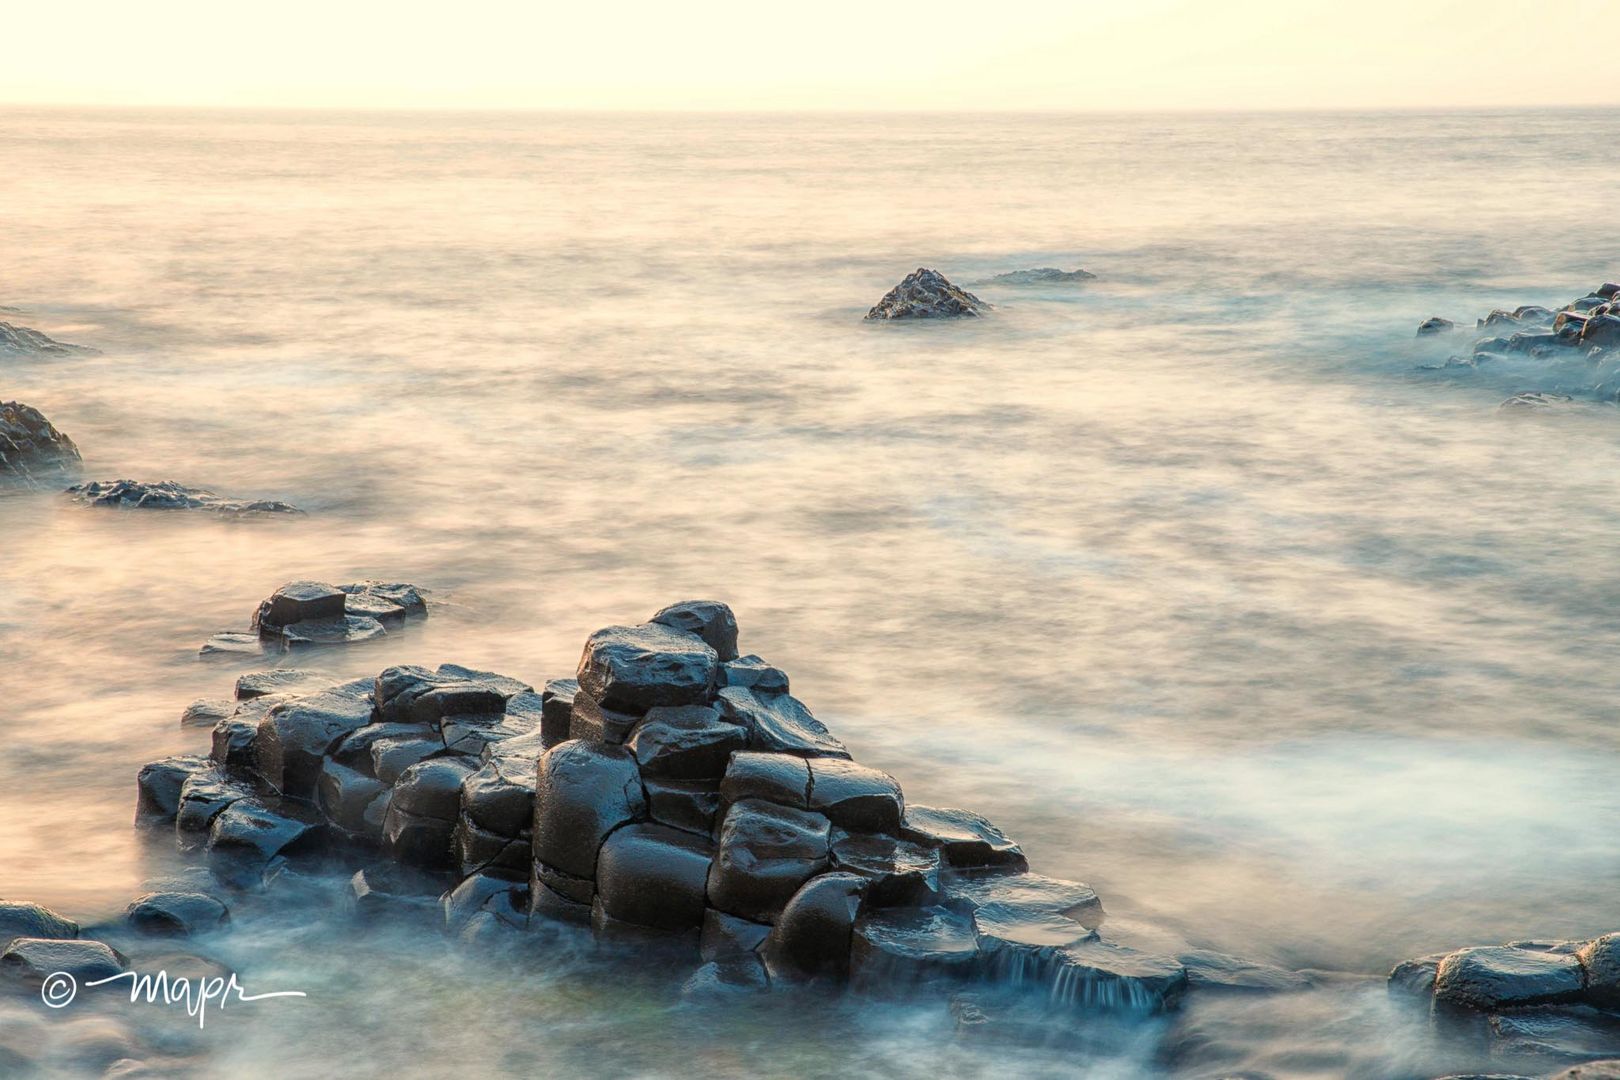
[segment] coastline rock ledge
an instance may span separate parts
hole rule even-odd
[[[887,293],[865,316],[866,321],[974,317],[980,317],[992,306],[953,284],[937,271],[925,268],[918,268]]]
[[[691,601],[670,606],[640,625],[607,627],[589,636],[575,678],[553,679],[539,692],[519,680],[457,666],[388,668],[375,677],[311,692],[256,692],[216,725],[211,753],[173,757],[147,765],[138,779],[137,824],[172,830],[182,848],[205,852],[213,872],[243,888],[276,888],[310,863],[353,875],[346,901],[355,919],[432,916],[462,943],[498,942],[506,935],[580,924],[600,939],[687,957],[695,969],[681,992],[689,1001],[815,981],[906,995],[974,983],[1041,988],[1055,1006],[1137,1015],[1164,1013],[1209,981],[1207,958],[1147,952],[1105,933],[1102,902],[1088,885],[1033,874],[1020,847],[979,814],[908,803],[894,777],[859,763],[789,690],[789,677],[757,656],[738,654],[736,619],[722,602]]]

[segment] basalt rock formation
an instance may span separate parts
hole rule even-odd
[[[259,604],[248,633],[222,632],[213,636],[198,650],[202,657],[254,656],[360,643],[380,638],[412,621],[427,617],[428,607],[419,588],[411,584],[365,581],[336,586],[320,582],[288,582]]]
[[[1392,971],[1388,980],[1391,993],[1427,1002],[1435,1022],[1455,1038],[1474,1038],[1496,1057],[1570,1061],[1620,1055],[1620,933],[1611,933],[1589,941],[1522,941],[1499,946],[1472,947],[1403,962]]]
[[[267,500],[245,501],[227,499],[205,489],[187,488],[173,480],[151,483],[120,479],[112,481],[94,481],[69,487],[66,493],[76,501],[86,506],[168,510],[199,510],[232,517],[244,517],[277,514],[303,514],[301,510],[285,502]]]
[[[891,992],[979,982],[1044,987],[1055,1003],[1144,1014],[1173,1009],[1190,986],[1294,987],[1300,976],[1226,958],[1144,952],[1108,935],[1098,894],[1085,885],[1034,874],[1018,845],[983,817],[966,810],[911,805],[894,777],[859,763],[789,690],[788,677],[756,656],[739,656],[736,621],[723,603],[687,602],[664,609],[640,625],[608,627],[589,636],[575,676],[543,686],[457,666],[388,668],[374,678],[310,691],[306,682],[243,678],[233,707],[217,721],[207,752],[152,762],[138,779],[137,822],[173,832],[182,847],[204,852],[217,876],[244,886],[278,880],[305,859],[336,859],[353,869],[349,906],[361,918],[419,917],[437,901],[450,930],[468,940],[574,922],[602,938],[673,950],[694,965],[688,997],[807,982],[843,982]],[[339,616],[347,592],[299,585],[266,600],[259,625],[288,627]],[[208,904],[168,898],[144,903],[155,923],[174,930],[218,915]]]
[[[0,321],[0,358],[11,357],[94,355],[99,351],[92,348],[59,342],[36,330]]]
[[[1430,370],[1507,369],[1538,384],[1526,393],[1540,394],[1546,400],[1508,401],[1510,410],[1541,407],[1562,395],[1611,402],[1620,401],[1620,284],[1607,283],[1556,311],[1536,305],[1523,305],[1511,311],[1499,309],[1476,321],[1476,329],[1485,333],[1474,342],[1468,356],[1454,355],[1444,362],[1421,365]],[[1418,337],[1438,334],[1452,327],[1448,321],[1435,316],[1419,326]]]
[[[954,285],[936,270],[918,268],[887,293],[865,316],[865,320],[924,319],[964,317],[979,317],[992,306],[970,293]]]
[[[57,429],[36,409],[18,402],[0,402],[0,482],[18,482],[32,486],[56,483],[76,473],[82,464],[79,450],[68,436]]]
[[[1096,275],[1079,268],[1069,271],[1049,267],[1018,270],[996,275],[988,280],[990,284],[1015,286],[1053,284],[1070,284],[1097,279]]]

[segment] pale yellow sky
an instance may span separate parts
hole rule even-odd
[[[1131,109],[1505,106],[1620,103],[1614,0],[1068,0],[762,3],[757,0],[594,0],[590,3],[506,0],[425,3],[409,0],[13,0],[0,27],[0,103],[240,106],[669,109]]]

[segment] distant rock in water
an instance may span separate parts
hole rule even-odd
[[[57,482],[78,472],[81,465],[81,455],[71,439],[52,425],[38,410],[18,402],[0,402],[0,483],[9,481],[35,485]]]
[[[919,267],[884,296],[865,316],[865,320],[921,319],[967,317],[979,317],[992,306],[954,285],[937,271]]]
[[[411,584],[365,581],[338,586],[318,582],[304,581],[285,584],[259,605],[248,633],[224,632],[215,635],[198,650],[203,658],[246,657],[352,644],[378,639],[414,620],[426,618],[429,610],[420,590]]]
[[[1417,336],[1425,336],[1449,332],[1455,329],[1455,323],[1439,316],[1434,316],[1421,323],[1417,330]]]
[[[99,351],[92,348],[59,342],[36,330],[0,321],[0,357],[94,355]]]
[[[250,502],[226,499],[204,489],[187,488],[173,480],[150,484],[121,478],[113,481],[84,483],[67,489],[67,494],[87,506],[166,510],[199,510],[230,516],[253,516],[273,514],[303,514],[301,510],[285,502],[264,500]]]
[[[991,284],[1020,286],[1027,285],[1073,283],[1097,279],[1096,275],[1079,268],[1072,271],[1065,271],[1055,268],[1036,268],[1013,271],[996,275],[989,280]]]
[[[1512,412],[1540,411],[1574,406],[1574,399],[1566,395],[1532,391],[1518,393],[1504,401],[1499,407],[1499,411]]]

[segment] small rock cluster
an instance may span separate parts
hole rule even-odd
[[[312,648],[355,644],[379,638],[409,622],[427,617],[428,607],[420,589],[411,584],[364,581],[337,586],[320,582],[302,581],[285,584],[257,607],[248,633],[224,632],[214,635],[198,650],[202,657],[258,656],[266,652],[283,653]]]
[[[865,316],[867,321],[902,319],[922,319],[968,317],[979,317],[991,308],[989,304],[953,284],[937,271],[925,268],[918,268],[887,293]]]
[[[355,871],[349,894],[356,912],[381,915],[439,904],[452,929],[468,939],[563,921],[590,926],[599,938],[675,947],[701,963],[685,988],[691,997],[812,980],[907,988],[975,978],[1045,987],[1054,1001],[1143,1014],[1172,1009],[1189,985],[1191,963],[1134,949],[1102,936],[1103,906],[1088,886],[1033,874],[1018,846],[985,819],[967,811],[908,805],[895,778],[860,764],[790,691],[784,672],[738,650],[736,619],[723,603],[687,602],[663,609],[642,625],[608,627],[589,636],[575,678],[552,680],[539,692],[521,681],[456,666],[388,668],[372,679],[306,692],[307,676],[242,676],[234,707],[214,725],[211,752],[153,762],[139,773],[137,819],[143,826],[173,829],[182,847],[206,851],[215,875],[244,885],[275,877],[304,855],[380,860]],[[332,617],[337,604],[302,586],[268,600],[260,622]],[[1231,974],[1259,987],[1226,957],[1197,965],[1213,986]],[[1292,975],[1250,966],[1268,981]]]
[[[1499,309],[1476,321],[1476,329],[1490,333],[1476,340],[1467,356],[1451,356],[1443,365],[1427,363],[1426,368],[1475,368],[1513,358],[1533,360],[1552,365],[1580,365],[1570,378],[1575,386],[1558,385],[1549,390],[1577,389],[1605,401],[1620,400],[1620,284],[1607,283],[1556,311],[1536,305],[1523,305],[1511,311]],[[1418,326],[1419,338],[1451,333],[1457,327],[1450,321],[1435,315]],[[1532,399],[1508,405],[1512,410],[1542,408],[1568,395],[1545,392],[1542,400]]]
[[[1406,961],[1394,969],[1388,979],[1391,992],[1427,1000],[1436,1019],[1460,1031],[1475,1031],[1500,1056],[1604,1056],[1620,1052],[1620,933],[1611,933],[1589,941],[1517,942],[1499,946],[1472,947]]]
[[[112,481],[96,481],[72,486],[65,491],[72,499],[86,506],[168,510],[199,510],[235,517],[281,514],[302,514],[301,510],[285,502],[268,500],[250,501],[231,500],[204,489],[188,488],[172,480],[152,483],[121,479]]]
[[[94,355],[98,351],[92,348],[59,342],[36,330],[0,321],[0,357]]]
[[[10,481],[33,485],[55,482],[78,471],[81,465],[80,452],[72,440],[56,428],[36,409],[18,402],[0,402],[0,482]]]
[[[989,279],[989,284],[1015,286],[1050,284],[1068,284],[1097,279],[1096,275],[1079,268],[1072,271],[1065,271],[1055,268],[1035,268],[1013,271],[996,275]]]

